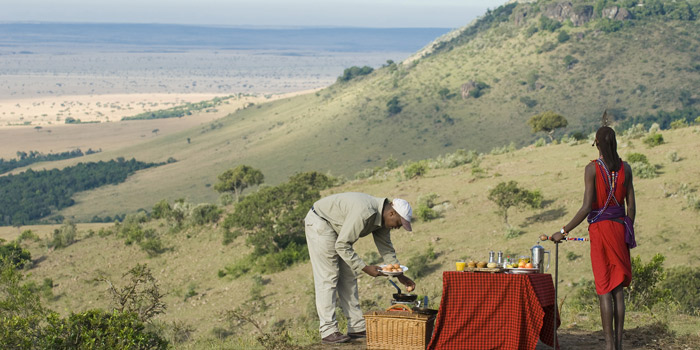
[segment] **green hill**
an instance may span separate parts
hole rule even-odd
[[[313,283],[308,262],[297,264],[282,272],[260,274],[252,272],[237,279],[220,275],[219,271],[244,260],[252,248],[245,244],[245,236],[236,237],[227,245],[222,244],[221,218],[218,223],[186,226],[181,230],[172,230],[173,220],[146,220],[138,224],[143,230],[158,237],[164,249],[158,254],[135,243],[127,245],[125,239],[138,230],[123,230],[128,236],[109,235],[95,227],[78,229],[75,243],[64,248],[46,249],[52,235],[40,235],[48,241],[22,243],[35,260],[27,278],[41,288],[42,303],[64,315],[97,307],[110,308],[110,299],[106,283],[94,280],[101,276],[121,287],[128,283],[125,273],[139,263],[147,263],[161,287],[167,307],[166,312],[155,319],[170,340],[180,337],[178,348],[255,348],[255,328],[248,322],[239,323],[232,311],[256,311],[250,316],[268,335],[287,328],[294,341],[304,345],[318,342],[313,306]],[[412,202],[417,213],[421,199],[430,196],[440,217],[429,221],[415,220],[413,233],[395,231],[393,239],[400,261],[410,266],[409,276],[416,277],[418,295],[429,295],[433,308],[438,306],[442,290],[441,271],[452,270],[456,259],[486,259],[490,250],[502,251],[511,256],[526,254],[541,233],[550,234],[567,222],[580,206],[583,190],[583,168],[597,154],[588,141],[568,140],[563,143],[483,155],[467,164],[449,168],[443,167],[445,156],[425,161],[429,169],[423,176],[408,180],[404,174],[406,168],[384,169],[370,178],[348,182],[323,193],[360,191],[380,196],[404,198]],[[700,129],[696,126],[661,132],[666,143],[653,147],[645,145],[646,131],[618,139],[620,155],[625,159],[641,159],[635,153],[644,154],[652,170],[635,165],[635,189],[637,200],[637,219],[635,224],[638,246],[631,252],[646,265],[657,252],[667,257],[663,265],[667,269],[682,267],[700,268],[698,220],[700,216],[697,179],[700,174]],[[587,243],[564,243],[560,252],[560,299],[563,321],[560,335],[574,344],[597,341],[595,330],[599,329],[598,310],[578,304],[578,296],[592,278]],[[645,345],[631,346],[638,339],[664,341],[667,349],[695,348],[699,343],[697,332],[700,320],[679,310],[675,304],[665,302],[647,311],[628,310],[626,348],[641,349]],[[489,190],[501,182],[515,180],[525,188],[542,192],[544,206],[539,209],[510,210],[509,221],[516,229],[506,229],[494,203],[487,199]],[[384,279],[361,276],[359,284],[362,304],[366,310],[386,307],[394,290]],[[369,261],[377,258],[372,239],[362,239],[354,246],[360,255]],[[587,236],[585,223],[572,232],[572,236]],[[1,237],[15,238],[18,230],[8,227]],[[134,227],[135,215],[124,227]]]
[[[698,50],[700,34],[697,18],[700,7],[698,2],[652,2],[656,7],[633,6],[634,1],[577,1],[569,2],[540,1],[535,3],[513,3],[489,12],[469,25],[443,37],[402,64],[391,62],[367,75],[358,76],[314,93],[254,106],[228,115],[211,125],[119,150],[93,155],[92,159],[110,159],[121,155],[144,161],[162,161],[170,157],[177,159],[177,163],[143,172],[121,185],[78,195],[76,207],[64,210],[60,214],[86,221],[94,215],[105,216],[147,208],[160,199],[186,198],[194,202],[215,202],[218,194],[209,187],[220,172],[240,164],[247,164],[262,169],[269,183],[276,184],[297,171],[317,170],[351,178],[360,170],[384,165],[390,155],[401,162],[426,158],[461,149],[483,152],[512,143],[517,146],[529,144],[543,135],[532,134],[526,122],[533,115],[552,109],[569,121],[568,128],[557,131],[555,137],[579,132],[585,135],[596,129],[603,110],[607,108],[617,124],[645,121],[647,128],[657,115],[683,109],[689,110],[688,119],[699,110],[700,72]],[[687,3],[687,16],[678,8]]]

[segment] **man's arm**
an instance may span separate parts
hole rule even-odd
[[[634,191],[632,170],[630,165],[624,162],[625,168],[625,174],[627,182],[627,193],[626,197],[627,207],[627,215],[631,220],[634,224],[636,213],[636,208],[635,195]]]
[[[584,176],[585,188],[583,202],[581,207],[568,224],[564,226],[565,232],[569,232],[575,228],[585,219],[592,209],[592,204],[595,199],[595,188],[596,166],[594,162],[590,162],[586,167]],[[556,242],[561,241],[564,237],[561,232],[557,232],[552,235],[552,240]]]

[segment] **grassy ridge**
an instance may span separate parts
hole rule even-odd
[[[582,178],[584,166],[597,155],[587,141],[539,147],[529,146],[512,152],[482,156],[479,161],[449,169],[429,169],[425,176],[405,181],[402,167],[363,180],[353,181],[325,192],[360,191],[376,195],[405,198],[415,205],[420,197],[434,192],[443,209],[438,219],[428,222],[416,221],[413,234],[395,230],[393,239],[400,261],[406,263],[425,253],[426,247],[433,246],[437,258],[423,271],[425,275],[417,280],[418,294],[430,296],[436,308],[441,295],[441,272],[454,269],[454,259],[486,259],[489,250],[500,250],[511,255],[527,254],[539,234],[554,232],[566,222],[580,206],[583,189]],[[159,319],[165,323],[180,322],[195,329],[192,342],[186,347],[201,348],[216,343],[241,348],[250,347],[255,341],[245,336],[251,330],[244,325],[239,333],[225,341],[215,340],[229,325],[223,316],[223,312],[264,300],[268,306],[267,310],[254,316],[260,321],[272,319],[285,322],[296,338],[308,342],[314,342],[312,282],[308,263],[296,266],[281,273],[235,279],[217,278],[217,271],[244,258],[250,251],[241,236],[227,246],[222,245],[222,232],[214,225],[168,233],[168,222],[153,221],[146,226],[160,232],[166,251],[159,256],[149,257],[148,253],[113,236],[102,237],[81,232],[78,242],[66,248],[48,253],[41,243],[24,243],[39,261],[32,270],[31,279],[39,282],[51,277],[55,285],[49,307],[62,312],[77,311],[95,307],[108,307],[104,286],[91,281],[98,272],[105,272],[108,278],[119,281],[122,274],[138,262],[148,263],[166,293],[167,312]],[[693,151],[700,147],[700,128],[694,126],[662,133],[666,143],[649,149],[640,139],[620,139],[619,152],[623,158],[632,153],[641,153],[656,167],[658,178],[634,179],[637,202],[636,234],[639,246],[631,252],[647,263],[656,252],[666,255],[665,267],[678,266],[700,267],[698,225],[699,210],[689,208],[689,198],[698,193],[696,180],[700,174],[700,155]],[[560,268],[563,327],[586,330],[598,328],[598,315],[573,312],[570,304],[579,282],[592,279],[587,244],[567,243],[560,248]],[[487,200],[488,190],[500,182],[515,180],[525,188],[541,190],[546,206],[537,210],[510,210],[509,221],[521,230],[521,234],[509,239],[495,204]],[[643,313],[629,313],[627,329],[647,324],[655,319],[665,319],[672,329],[680,334],[696,334],[700,321],[696,318],[657,312],[655,318]],[[375,279],[360,276],[360,293],[364,305],[387,306],[393,288],[382,278]],[[355,247],[361,257],[368,257],[376,249],[371,240],[359,240]],[[571,232],[575,236],[586,236],[586,224]],[[265,329],[276,329],[274,323],[265,323]],[[473,172],[476,163],[484,172]],[[668,157],[674,151],[677,157]]]
[[[64,216],[87,220],[94,215],[114,214],[116,210],[132,212],[164,198],[171,199],[182,197],[201,202],[215,202],[218,194],[209,187],[220,172],[240,164],[249,164],[264,171],[269,183],[278,183],[297,171],[318,170],[348,177],[365,168],[382,166],[390,154],[401,162],[431,157],[458,149],[472,149],[482,152],[514,142],[518,146],[529,144],[542,135],[532,135],[525,123],[530,116],[552,109],[568,118],[569,126],[557,134],[580,132],[586,134],[595,129],[604,108],[615,109],[620,118],[649,114],[659,110],[670,111],[684,107],[679,97],[700,90],[700,73],[693,64],[697,60],[700,32],[697,22],[649,18],[610,34],[598,30],[594,21],[580,27],[562,26],[571,39],[559,43],[558,32],[540,31],[531,36],[527,29],[538,22],[537,12],[524,23],[516,24],[513,19],[493,24],[488,30],[477,32],[466,42],[408,64],[391,64],[345,83],[339,83],[316,93],[254,106],[221,119],[218,123],[109,153],[105,151],[103,157],[125,156],[154,161],[173,157],[179,161],[171,166],[154,169],[113,189],[105,189],[81,195],[78,206],[62,212]],[[471,82],[488,84],[481,97],[462,97],[461,85]],[[397,100],[401,111],[393,114],[388,111],[387,102]],[[572,65],[568,55],[579,61]]]

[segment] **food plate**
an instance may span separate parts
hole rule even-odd
[[[506,273],[517,274],[524,274],[539,273],[539,269],[537,268],[506,268]]]
[[[402,274],[409,269],[405,266],[404,265],[400,265],[400,268],[403,270],[400,272],[395,272],[381,271],[384,275],[393,276],[397,276]],[[380,269],[381,267],[383,269],[385,265],[380,265]]]

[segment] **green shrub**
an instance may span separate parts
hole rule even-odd
[[[568,69],[572,68],[575,64],[579,62],[580,61],[571,55],[567,55],[564,59],[564,64]]]
[[[524,104],[529,108],[531,108],[537,105],[538,102],[536,100],[531,98],[527,96],[523,96],[521,97],[520,98],[520,102]]]
[[[623,134],[626,137],[634,139],[640,138],[646,134],[647,132],[645,128],[644,124],[638,123],[625,130]]]
[[[69,220],[65,220],[63,224],[60,228],[53,231],[52,238],[47,243],[48,248],[64,248],[74,243],[76,239],[77,233],[77,227],[75,223]]]
[[[163,199],[154,205],[151,215],[154,219],[166,218],[170,216],[172,209],[170,205],[166,199]]]
[[[8,243],[10,244],[0,245],[0,261],[6,262],[11,264],[19,268],[23,268],[27,263],[31,262],[31,256],[30,252],[26,250],[21,248],[18,243]]]
[[[425,221],[430,221],[439,217],[439,213],[430,207],[420,204],[417,209],[416,214],[416,215],[420,220]]]
[[[670,125],[671,129],[676,129],[683,128],[688,126],[688,123],[686,119],[684,118],[682,119],[678,119],[673,121]]]
[[[653,133],[643,140],[643,143],[647,144],[648,146],[652,147],[660,145],[664,143],[664,140],[662,134],[658,133]]]
[[[191,219],[194,224],[199,225],[203,225],[217,222],[220,217],[222,210],[218,208],[215,204],[200,204],[193,209],[191,215]]]
[[[420,161],[418,162],[414,162],[407,165],[404,169],[404,174],[407,179],[412,179],[418,177],[424,176],[427,172],[428,168],[424,161]]]
[[[559,43],[563,43],[569,40],[570,39],[570,35],[564,30],[560,30],[557,36],[557,40]]]
[[[512,239],[520,237],[521,235],[525,233],[525,232],[518,227],[516,226],[507,226],[505,230],[505,238],[508,239]]]
[[[540,29],[545,30],[552,32],[552,33],[558,29],[562,26],[562,24],[556,20],[552,19],[549,18],[545,16],[541,16],[539,20],[539,25]]]
[[[640,153],[631,153],[627,155],[627,157],[626,161],[631,164],[632,163],[640,163],[649,164],[648,160],[646,156]]]
[[[469,95],[474,98],[478,98],[484,95],[486,89],[490,88],[491,87],[487,84],[483,82],[479,81],[477,81],[474,88],[469,91]]]
[[[392,156],[394,155],[390,155],[390,157],[386,160],[385,165],[387,169],[391,170],[396,168],[400,165],[398,161]]]
[[[388,101],[386,105],[389,116],[395,115],[401,112],[403,107],[401,106],[399,101],[398,96],[394,96]]]
[[[43,348],[82,349],[168,349],[168,342],[157,333],[147,329],[146,324],[139,320],[134,313],[123,313],[116,311],[109,313],[102,310],[94,309],[83,312],[71,314],[67,319],[61,320],[54,319],[46,329]]]
[[[535,34],[535,33],[539,31],[539,30],[536,26],[532,25],[525,30],[525,35],[526,37],[530,37]]]
[[[656,178],[658,175],[656,171],[656,167],[648,163],[643,163],[639,162],[637,163],[630,163],[634,176],[638,178],[647,179]]]
[[[535,147],[541,147],[546,145],[546,140],[543,138],[539,138],[534,144]]]
[[[691,315],[700,315],[700,268],[694,268],[687,266],[679,266],[668,269],[666,278],[661,284],[661,288],[670,290],[671,294],[676,301],[678,301],[683,311]]]
[[[444,155],[445,156],[440,155],[434,160],[429,163],[432,168],[454,168],[458,166],[474,162],[478,158],[478,154],[474,150],[467,151],[460,149],[453,153],[449,153]]]
[[[412,257],[408,260],[407,266],[411,266],[411,274],[416,278],[420,278],[426,276],[430,273],[431,267],[430,263],[434,261],[437,256],[432,246],[433,245],[429,245],[425,252]]]
[[[670,291],[662,287],[661,283],[665,278],[666,275],[662,266],[665,259],[663,255],[657,253],[648,264],[644,264],[639,256],[631,258],[632,268],[632,280],[625,296],[627,307],[633,310],[643,310],[651,307],[658,303],[664,302],[670,299],[671,295]]]
[[[30,240],[36,242],[41,241],[40,237],[31,230],[24,230],[17,239],[18,242],[22,242],[26,240]]]

